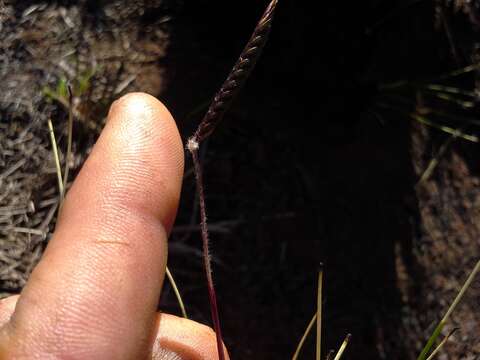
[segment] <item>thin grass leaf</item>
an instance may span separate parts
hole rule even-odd
[[[173,276],[172,275],[167,265],[166,270],[166,274],[169,281],[171,285],[176,297],[183,316],[184,318],[188,319],[188,318],[185,306],[182,298],[180,293]]]
[[[340,360],[351,338],[351,334],[347,334],[347,335],[340,347],[334,359],[335,360]]]
[[[476,70],[480,68],[480,63],[475,63],[453,71],[442,75],[437,78],[441,80],[459,76]]]
[[[440,99],[454,104],[464,109],[471,109],[475,107],[475,102],[458,99],[448,94],[440,93],[435,93],[434,96]]]
[[[316,360],[321,360],[321,341],[322,319],[322,303],[323,281],[323,264],[320,262],[318,274],[317,293],[317,317],[316,315],[317,320],[316,325],[317,323],[316,344]]]
[[[444,337],[440,343],[430,355],[427,359],[428,360],[432,360],[434,357],[444,345],[449,339],[453,334],[453,333],[459,329],[460,328],[453,328],[446,337]]]
[[[442,74],[434,79],[427,80],[432,81],[444,80],[459,76],[476,70],[480,68],[480,63],[476,63],[464,67],[459,69],[454,70],[450,72]],[[380,91],[396,89],[408,86],[408,85],[424,87],[421,85],[426,82],[425,80],[421,81],[398,80],[391,83],[381,84],[377,87]]]
[[[335,350],[331,349],[333,350],[330,350],[326,357],[326,360],[332,360],[335,354]]]
[[[58,150],[56,139],[55,137],[53,125],[51,119],[48,119],[48,126],[50,137],[54,158],[56,169],[59,192],[61,195],[63,192],[63,184],[62,175]]]
[[[462,298],[468,288],[469,288],[475,277],[480,270],[480,261],[478,261],[459,292],[444,316],[437,325],[417,359],[418,360],[426,360],[428,355],[436,340],[440,334],[448,319]]]
[[[64,77],[62,77],[60,78],[55,91],[57,96],[61,98],[67,98],[68,92],[67,79]]]
[[[317,317],[317,313],[315,313],[309,323],[298,344],[293,356],[292,355],[292,360],[297,360],[305,341],[312,329],[314,324],[315,324]]]
[[[91,80],[95,74],[97,69],[95,67],[87,70],[77,78],[77,82],[75,92],[77,96],[81,96],[89,89]]]
[[[456,87],[449,86],[438,84],[427,84],[424,89],[432,90],[432,91],[448,93],[455,95],[462,95],[468,97],[476,98],[477,96],[475,92],[466,90]]]
[[[479,142],[478,136],[465,134],[458,129],[456,129],[446,126],[437,124],[431,121],[425,117],[415,113],[413,113],[409,115],[413,119],[422,124],[435,128],[451,135],[454,135],[465,140],[466,140],[477,143]]]
[[[431,109],[431,113],[445,118],[445,119],[454,121],[460,123],[469,124],[477,126],[480,126],[480,120],[473,118],[466,117],[455,115],[450,114],[443,111],[438,110],[434,109]]]
[[[458,137],[458,132],[457,134],[453,134],[442,144],[437,153],[431,160],[428,165],[424,172],[422,174],[419,180],[415,186],[417,187],[427,181],[437,166],[441,158],[442,158],[446,151],[457,137]]]
[[[68,180],[70,159],[72,154],[72,148],[73,126],[73,92],[71,86],[67,84],[69,104],[68,111],[67,137],[67,148],[65,160],[65,167],[63,179],[63,190],[61,194],[61,200],[60,207],[62,206],[65,195]]]
[[[446,119],[447,120],[463,123],[471,124],[476,126],[480,126],[480,120],[473,118],[466,117],[460,116],[435,109],[425,107],[424,109],[426,113],[437,115]],[[379,101],[375,104],[380,107],[402,113],[406,115],[411,116],[410,112],[406,109],[402,107]],[[394,98],[394,100],[398,101],[405,105],[410,107],[415,106],[415,102],[405,97],[391,94],[388,96]],[[432,122],[427,120],[426,122],[430,123]],[[415,114],[420,115],[419,112]],[[430,125],[429,123],[425,125]]]

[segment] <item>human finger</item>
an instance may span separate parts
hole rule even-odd
[[[55,233],[41,261],[34,271],[18,302],[15,312],[3,331],[10,342],[8,348],[19,354],[35,354],[43,358],[54,357],[62,358],[74,354],[78,357],[91,359],[140,358],[148,352],[154,339],[155,313],[165,270],[167,255],[167,234],[175,218],[183,171],[183,146],[174,121],[167,109],[151,95],[135,93],[124,96],[112,105],[105,128],[65,199]]]

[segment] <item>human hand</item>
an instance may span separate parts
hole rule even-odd
[[[112,105],[105,128],[65,199],[55,232],[40,262],[35,269],[20,296],[13,296],[0,301],[0,359],[217,359],[215,335],[211,329],[192,321],[156,312],[167,262],[167,237],[176,215],[183,173],[183,146],[175,123],[167,109],[154,97],[138,92],[123,97]]]

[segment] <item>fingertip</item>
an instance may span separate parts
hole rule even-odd
[[[152,141],[153,143],[146,146],[147,152],[138,151],[138,156],[144,156],[143,161],[159,164],[158,171],[167,176],[155,177],[154,181],[159,183],[158,185],[166,188],[165,193],[172,195],[171,203],[178,204],[184,168],[184,150],[182,140],[175,121],[171,114],[164,104],[154,96],[140,92],[133,92],[123,96],[112,104],[109,117],[117,128],[123,128],[127,143],[133,137],[143,140],[137,140],[137,144]],[[168,232],[170,231],[176,212],[169,211],[162,221]],[[155,139],[150,138],[153,133],[157,135]],[[164,200],[169,203],[169,198]]]
[[[149,94],[141,92],[133,92],[124,95],[113,102],[110,108],[107,120],[117,116],[119,112],[123,113],[126,117],[133,115],[136,115],[136,113],[145,111],[146,109],[150,109],[163,119],[173,121],[173,118],[169,111],[162,102],[155,97]]]
[[[104,186],[108,192],[113,191],[124,196],[120,201],[131,209],[156,214],[169,233],[173,223],[180,194],[184,167],[184,147],[176,123],[169,111],[158,99],[151,95],[139,92],[124,95],[113,103],[108,114],[107,124],[77,180],[67,196],[67,200],[72,197],[82,199],[91,197],[86,195],[88,189],[100,189],[98,182],[92,180],[96,177],[108,183]],[[125,184],[126,191],[121,191],[111,184]],[[64,209],[68,209],[68,200]]]

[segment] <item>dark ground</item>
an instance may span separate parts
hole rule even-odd
[[[281,1],[269,44],[254,73],[220,128],[206,145],[204,160],[215,275],[225,339],[234,359],[289,359],[315,308],[316,272],[320,260],[326,268],[324,324],[325,349],[336,348],[347,332],[354,334],[345,359],[414,359],[437,319],[442,315],[479,255],[480,211],[478,144],[453,138],[430,178],[416,185],[431,159],[452,136],[413,121],[408,114],[419,113],[436,122],[476,135],[479,128],[466,122],[479,114],[475,71],[454,78],[440,76],[476,62],[477,14],[473,5],[459,1],[454,5],[428,1],[368,1],[360,2],[326,2],[319,11],[306,2]],[[94,54],[103,66],[92,81],[96,90],[79,98],[79,118],[76,125],[77,170],[94,140],[110,100],[129,90],[147,90],[165,102],[176,118],[184,138],[188,137],[203,114],[204,106],[218,89],[242,48],[266,3],[250,0],[232,6],[231,2],[213,1],[140,3],[122,7],[119,2],[54,2],[33,12],[37,27],[48,18],[75,22],[59,45],[51,39],[23,33],[2,48],[4,92],[22,83],[21,74],[38,77],[38,82],[54,87],[61,75],[69,77],[64,68],[42,62],[48,56],[54,64],[69,47],[79,50],[71,62],[73,76],[89,65]],[[194,208],[194,183],[188,165],[180,213],[171,241],[170,264],[192,317],[209,323],[206,289],[199,254],[200,242],[195,225],[198,221]],[[10,223],[5,226],[0,272],[3,293],[18,291],[45,244],[41,239],[21,238]],[[457,325],[461,328],[443,352],[453,359],[476,359],[479,355],[480,316],[478,306],[479,287],[477,282],[458,309],[448,330]],[[4,95],[1,125],[15,138],[26,123],[42,124],[50,113],[61,129],[66,111],[41,97],[32,103],[41,110],[39,115],[16,106]],[[424,87],[431,83],[448,85],[474,92],[467,110],[437,98]],[[28,187],[30,196],[15,200],[15,205],[54,198],[55,178],[51,170],[37,173],[42,185]],[[4,29],[21,22],[28,8],[41,2],[13,2]],[[38,228],[48,209],[49,204],[23,219],[22,226]],[[162,298],[163,309],[178,312],[173,294],[167,288]],[[48,141],[38,124],[33,138],[38,138],[48,158]],[[36,55],[27,50],[32,41],[49,50]],[[408,85],[387,88],[382,85],[408,79]],[[6,155],[2,158],[7,171],[15,162]],[[132,74],[136,76],[118,93],[118,84],[126,84]],[[116,59],[102,58],[102,52],[115,55]],[[38,164],[22,171],[31,174]],[[304,358],[312,358],[312,352],[306,349]],[[10,151],[9,142],[5,140],[2,146]],[[12,148],[20,154],[26,149]]]

